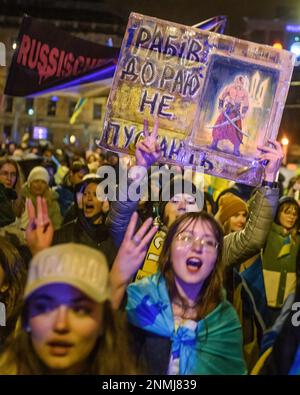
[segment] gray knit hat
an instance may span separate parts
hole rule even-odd
[[[29,173],[27,181],[29,186],[31,182],[36,180],[40,180],[45,181],[49,186],[50,177],[48,172],[44,167],[40,166],[36,166]]]

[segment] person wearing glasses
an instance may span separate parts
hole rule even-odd
[[[222,258],[223,248],[223,233],[221,227],[212,216],[203,211],[187,213],[177,218],[169,228],[159,259],[159,270],[154,274],[129,285],[127,289],[127,303],[126,308],[127,318],[132,327],[134,341],[139,364],[145,363],[150,374],[178,374],[182,375],[197,374],[247,374],[243,357],[241,324],[233,307],[226,299],[222,284],[224,265]],[[134,214],[128,227],[125,237],[111,271],[111,279],[114,308],[119,304],[116,276],[123,277],[124,285],[129,279],[132,271],[137,268],[146,252],[146,247],[157,227],[150,228],[151,220],[147,220],[138,231],[134,234],[138,214]],[[137,238],[141,242],[135,247]]]
[[[248,205],[248,219],[244,228],[236,232],[232,232],[225,236],[224,241],[225,246],[223,256],[225,267],[238,267],[244,262],[258,253],[265,243],[275,215],[278,202],[279,190],[277,186],[276,177],[282,161],[283,155],[280,143],[276,141],[269,141],[267,145],[257,147],[261,153],[256,157],[261,161],[265,161],[264,178],[262,186],[258,188]],[[164,242],[167,230],[177,218],[186,213],[203,209],[197,203],[194,196],[190,196],[185,193],[178,194],[172,193],[172,180],[168,185],[164,185],[164,189],[170,187],[170,199],[159,202],[160,225],[149,245],[147,254],[144,262],[140,262],[136,273],[134,272],[130,281],[137,281],[144,277],[155,273],[158,267],[158,261]],[[125,201],[115,201],[111,203],[106,223],[109,227],[113,239],[117,246],[121,246],[131,215],[138,209],[138,201],[133,201],[129,199]],[[147,121],[144,125],[144,138],[137,143],[135,149],[136,164],[149,169],[160,157],[160,148],[157,140],[158,126],[156,122],[151,133],[148,128]],[[139,180],[129,169],[129,183]],[[192,186],[193,195],[196,187]],[[119,288],[122,289],[122,280]]]

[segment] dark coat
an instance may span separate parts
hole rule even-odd
[[[291,310],[284,323],[283,326],[274,343],[273,348],[271,353],[265,361],[263,365],[258,374],[263,375],[288,375],[294,361],[297,350],[300,344],[300,327],[293,325],[292,317],[296,314],[296,310]],[[298,281],[297,288],[295,296],[294,303],[300,302],[300,281]]]
[[[84,217],[80,216],[78,218],[64,225],[59,229],[54,232],[54,235],[52,245],[54,245],[72,242],[83,244],[96,249],[102,252],[106,257],[110,268],[111,267],[117,253],[117,249],[109,233],[107,226],[104,224],[94,225],[90,225]]]
[[[0,184],[0,227],[3,227],[8,225],[14,222],[15,220],[15,215],[12,208],[11,200],[13,200],[13,196],[9,196],[13,191],[6,188],[5,187],[1,182]]]
[[[170,357],[171,347],[171,342],[169,338],[163,337],[147,331],[141,329],[129,324],[129,330],[131,334],[131,339],[133,343],[133,348],[135,352],[137,359],[138,366],[142,366],[147,374],[156,375],[163,375],[167,374]]]

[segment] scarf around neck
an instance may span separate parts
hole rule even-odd
[[[98,214],[92,218],[86,218],[84,215],[82,210],[79,210],[78,217],[78,221],[80,225],[94,242],[99,243],[105,240],[109,237],[109,232],[107,227],[105,224],[104,220],[99,224],[94,224],[93,222],[99,217],[104,215],[101,213]]]
[[[135,326],[146,331],[160,336],[169,338],[171,342],[171,353],[174,359],[179,357],[179,374],[212,374],[216,375],[229,374],[245,374],[246,371],[242,348],[242,335],[240,322],[232,305],[226,299],[222,302],[210,313],[198,322],[194,330],[182,325],[175,331],[172,307],[163,275],[159,272],[130,285],[127,289],[128,299],[126,309],[128,321]]]

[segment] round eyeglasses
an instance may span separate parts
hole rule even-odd
[[[190,233],[183,232],[176,235],[176,240],[181,244],[185,246],[191,247],[193,245],[197,242],[201,247],[203,251],[208,252],[213,252],[218,248],[219,244],[220,243],[216,242],[213,238],[207,237],[195,237],[194,235]]]

